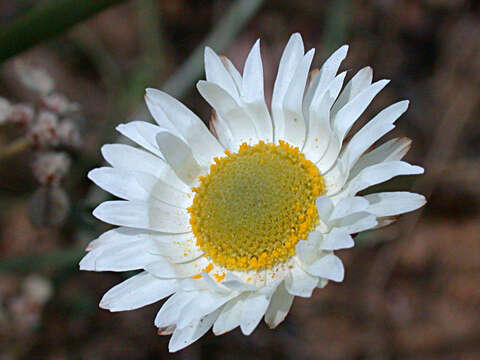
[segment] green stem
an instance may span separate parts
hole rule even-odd
[[[5,60],[43,41],[61,33],[67,29],[106,8],[113,5],[121,2],[125,0],[44,0],[34,7],[27,13],[3,27],[0,31],[0,62]]]

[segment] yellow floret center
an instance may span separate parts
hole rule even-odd
[[[230,270],[258,270],[270,268],[279,263],[286,261],[295,254],[295,246],[298,241],[305,239],[318,223],[318,216],[314,200],[324,192],[324,182],[315,165],[310,161],[295,147],[281,141],[278,145],[261,142],[253,146],[242,144],[237,154],[225,150],[226,157],[215,158],[215,163],[211,165],[208,175],[200,178],[200,185],[193,189],[195,195],[192,206],[188,209],[190,213],[190,222],[197,244],[214,263]]]

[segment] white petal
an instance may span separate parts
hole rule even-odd
[[[243,305],[245,300],[248,295],[246,294],[241,294],[241,295],[225,304],[213,327],[213,331],[215,335],[221,335],[232,330],[238,326],[240,326]]]
[[[277,288],[271,299],[270,304],[265,314],[265,321],[267,325],[271,328],[275,328],[282,322],[283,322],[289,311],[293,302],[294,296],[288,293],[285,287],[284,282],[277,287]]]
[[[139,201],[108,201],[101,204],[93,211],[93,215],[99,219],[108,223],[115,225],[172,233],[190,232],[189,215],[187,211],[158,201],[143,202]]]
[[[273,138],[273,132],[272,121],[265,102],[264,91],[263,67],[260,52],[260,41],[257,40],[250,52],[246,60],[243,73],[242,92],[242,100],[245,105],[245,109],[254,120],[255,127],[258,135],[259,140],[271,142]]]
[[[346,73],[345,71],[333,79],[327,86],[323,92],[316,92],[313,98],[309,109],[305,111],[309,116],[307,135],[303,151],[309,160],[316,162],[321,159],[325,152],[332,136],[332,132],[330,124],[330,110],[341,89]]]
[[[369,201],[370,205],[366,210],[368,212],[380,217],[397,215],[415,210],[423,206],[426,202],[425,197],[419,194],[407,192],[385,192],[381,193],[366,195],[365,199]]]
[[[378,163],[389,161],[397,160],[401,160],[406,154],[410,148],[411,144],[411,140],[407,138],[396,138],[391,140],[384,143],[361,157],[358,161],[353,167],[350,172],[349,178],[351,179],[360,173],[363,169]]]
[[[199,291],[195,297],[185,306],[178,320],[177,324],[177,328],[181,329],[187,326],[191,323],[211,313],[219,308],[224,304],[235,296],[233,293],[229,294],[223,294],[215,293],[209,290],[205,290],[203,291]]]
[[[268,307],[270,298],[262,294],[258,294],[254,292],[248,296],[243,303],[241,319],[240,327],[244,335],[250,335],[257,326],[264,315]]]
[[[182,242],[173,241],[168,243],[163,243],[157,242],[154,254],[156,255],[160,255],[167,258],[169,262],[174,263],[184,263],[189,262],[198,258],[203,255],[203,251],[194,245],[194,241],[190,241]],[[151,263],[158,260],[158,256],[156,259],[145,264],[144,265]],[[189,235],[193,238],[193,234]]]
[[[329,220],[332,221],[336,219],[342,218],[351,214],[363,211],[369,206],[369,202],[365,199],[361,197],[351,197],[347,198],[342,198],[335,206]]]
[[[272,98],[272,110],[274,125],[275,141],[282,139],[285,133],[285,124],[283,114],[283,106],[286,93],[298,66],[304,55],[304,48],[303,41],[299,33],[294,33],[290,38],[285,48],[281,58],[274,86]]]
[[[101,188],[120,198],[128,200],[146,200],[149,198],[149,194],[136,180],[132,173],[123,169],[106,167],[92,169],[88,174],[88,178]]]
[[[366,212],[359,212],[361,213],[356,213],[335,221],[333,222],[333,226],[338,227],[342,231],[351,234],[357,233],[371,229],[377,226],[377,221],[375,216]]]
[[[227,272],[225,279],[222,281],[222,285],[223,285],[229,288],[230,290],[239,292],[250,291],[256,290],[256,287],[254,285],[246,283],[243,281],[237,276],[230,272]]]
[[[196,292],[190,292],[178,291],[168,299],[163,305],[157,314],[154,322],[156,327],[163,328],[168,327],[176,324],[184,308],[197,294]]]
[[[129,271],[143,268],[145,265],[154,261],[158,258],[158,255],[154,255],[156,248],[154,242],[149,238],[137,240],[136,236],[131,238],[134,241],[124,242],[110,242],[101,246],[97,246],[86,255],[80,262],[80,270],[101,271]]]
[[[171,205],[183,208],[189,207],[193,199],[193,194],[191,191],[187,192],[181,191],[167,183],[147,173],[141,172],[134,172],[132,175],[138,184],[153,198]]]
[[[201,337],[210,329],[220,313],[220,308],[218,310],[206,316],[199,320],[195,321],[182,329],[176,328],[170,340],[169,345],[169,352],[175,352],[182,349],[186,347],[197,340]]]
[[[330,140],[327,149],[319,160],[316,164],[318,169],[321,174],[325,174],[336,162],[342,146],[342,142],[338,138],[334,131],[330,135]]]
[[[208,81],[216,84],[226,91],[235,99],[239,99],[239,94],[235,83],[232,77],[229,73],[216,53],[210,48],[206,46],[204,55],[205,59],[205,70],[207,82]]]
[[[284,130],[283,139],[292,145],[302,149],[305,142],[306,132],[306,125],[303,113],[303,98],[309,70],[314,54],[314,49],[311,49],[302,59],[298,65],[298,66],[286,92],[283,106],[284,114]]]
[[[354,123],[365,110],[373,99],[389,82],[389,80],[379,80],[363,90],[351,100],[335,114],[332,121],[334,130],[340,140],[343,140]]]
[[[306,269],[308,273],[317,276],[334,281],[339,282],[343,281],[344,277],[344,269],[342,261],[336,256],[332,254],[328,254],[323,257],[315,262]]]
[[[336,194],[342,190],[345,183],[348,177],[345,170],[342,159],[340,158],[335,162],[334,166],[330,168],[327,172],[322,175],[324,181],[325,189],[325,195],[332,196]]]
[[[318,283],[318,278],[312,276],[307,273],[297,266],[294,266],[290,271],[288,276],[285,281],[285,286],[288,292],[289,293],[294,296],[305,297],[311,297],[313,291]]]
[[[364,169],[354,178],[348,184],[345,192],[351,195],[355,195],[356,193],[369,187],[389,180],[396,176],[405,175],[414,175],[423,173],[423,168],[406,163],[402,161],[389,161],[370,166]]]
[[[145,271],[126,280],[110,289],[103,297],[100,303],[100,307],[109,310],[113,312],[118,311],[123,311],[136,309],[153,303],[162,299],[170,295],[177,289],[176,280],[164,280],[156,279]]]
[[[326,250],[337,250],[341,249],[350,248],[354,246],[354,242],[352,237],[345,230],[337,228],[333,228],[331,232],[325,235],[321,244],[321,249]]]
[[[326,196],[321,196],[316,199],[316,206],[320,219],[324,220],[328,220],[334,208],[334,205],[330,198]]]
[[[144,148],[148,150],[157,156],[162,157],[162,155],[158,149],[156,145],[155,138],[156,133],[162,129],[160,127],[144,121],[132,121],[125,124],[119,124],[116,128],[120,133]],[[145,134],[151,134],[147,137],[145,137]],[[141,132],[137,129],[142,128]]]
[[[169,279],[178,278],[178,279],[191,277],[192,276],[201,273],[203,268],[205,268],[208,263],[208,259],[202,257],[186,263],[182,263],[172,264],[168,260],[164,259],[159,259],[155,262],[149,264],[144,267],[145,270],[150,273],[154,276],[160,278]]]
[[[322,234],[318,232],[314,231],[308,235],[308,239],[299,241],[296,245],[296,254],[301,261],[306,264],[310,264],[317,258],[318,254],[317,250],[319,242],[322,238]]]
[[[236,141],[233,136],[225,120],[221,119],[220,115],[213,109],[211,119],[210,124],[213,134],[217,137],[219,142],[227,149],[231,151],[235,151],[236,147]]]
[[[123,169],[129,171],[140,171],[148,173],[163,180],[179,190],[189,192],[190,188],[178,178],[169,165],[162,159],[152,154],[128,145],[120,144],[109,144],[102,146],[101,149],[104,159],[115,168]]]
[[[345,105],[358,94],[372,83],[373,75],[373,71],[371,67],[365,67],[357,72],[347,84],[341,93],[334,105],[331,112],[334,115]]]
[[[210,164],[213,158],[222,154],[223,148],[218,142],[205,125],[201,119],[180,102],[164,92],[154,89],[147,89],[147,96],[151,101],[162,109],[168,120],[172,124],[176,130],[174,134],[178,133],[181,137],[193,150],[196,160],[204,166]],[[138,128],[139,132],[143,133],[146,129]],[[144,134],[145,138],[149,136]]]
[[[347,169],[350,170],[364,152],[369,148],[379,139],[388,132],[394,128],[393,123],[407,110],[409,102],[407,101],[400,101],[386,108],[379,113],[360,130],[353,136],[352,140],[348,143],[342,158]]]
[[[243,107],[239,104],[223,89],[216,84],[205,81],[198,81],[197,86],[200,93],[211,106],[217,111],[220,116],[219,120],[225,121],[236,143],[235,152],[243,142],[250,144],[258,143],[258,139],[254,122]]]
[[[172,168],[177,176],[187,185],[194,186],[197,182],[198,176],[202,173],[202,169],[196,160],[193,155],[192,149],[184,142],[181,139],[166,131],[162,131],[157,134],[156,138],[159,148],[167,162]]]
[[[338,49],[325,61],[316,77],[312,82],[308,92],[307,92],[305,101],[308,106],[310,106],[309,98],[313,99],[313,98],[317,97],[327,89],[330,85],[333,79],[335,78],[341,63],[345,59],[347,55],[348,49],[348,45],[344,45]]]
[[[105,232],[96,239],[90,242],[86,250],[86,251],[90,251],[103,246],[111,246],[115,245],[122,244],[139,241],[139,240],[148,241],[152,238],[150,233],[148,231],[136,229],[125,227],[118,227]]]
[[[229,73],[234,81],[238,91],[241,95],[242,91],[242,76],[233,63],[225,56],[219,56],[222,62],[226,69]]]

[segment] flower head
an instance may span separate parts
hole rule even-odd
[[[99,305],[111,311],[132,310],[168,297],[154,320],[160,334],[172,334],[169,350],[176,351],[194,342],[211,328],[217,336],[240,326],[245,335],[251,334],[262,318],[272,328],[284,321],[295,296],[310,297],[314,289],[324,287],[329,280],[338,282],[344,279],[343,264],[333,251],[355,246],[352,234],[390,224],[397,215],[420,208],[426,202],[423,196],[406,192],[389,192],[358,196],[360,191],[399,175],[421,174],[424,169],[401,161],[411,144],[408,139],[393,139],[370,151],[371,146],[394,127],[394,123],[407,109],[408,101],[398,102],[381,111],[345,144],[344,139],[355,122],[373,99],[387,84],[386,79],[372,83],[372,69],[361,69],[343,88],[345,73],[336,74],[349,48],[342,46],[308,79],[314,50],[305,53],[301,36],[293,33],[282,55],[269,110],[264,99],[263,74],[259,40],[253,45],[241,75],[228,59],[219,57],[209,47],[205,51],[206,80],[197,84],[198,90],[215,111],[211,126],[215,135],[209,132],[203,122],[182,104],[162,91],[147,88],[146,103],[158,126],[138,121],[118,126],[118,131],[138,144],[140,148],[120,144],[106,145],[101,150],[110,166],[92,170],[88,175],[97,185],[124,200],[104,202],[94,210],[95,217],[119,227],[103,234],[89,245],[88,253],[80,263],[81,269],[99,271],[143,271],[108,291]]]

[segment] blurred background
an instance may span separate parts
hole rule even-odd
[[[480,3],[473,0],[332,0],[326,1],[290,0],[172,0],[166,1],[144,0],[0,0],[0,359],[6,359],[416,359],[480,359],[480,138],[479,115],[480,91]],[[358,69],[371,64],[377,80],[384,77],[393,80],[362,116],[360,124],[387,105],[403,98],[411,101],[409,110],[397,123],[397,129],[386,137],[409,136],[414,142],[407,159],[426,168],[426,175],[418,179],[403,176],[375,189],[412,189],[429,197],[427,206],[383,230],[358,236],[356,248],[339,252],[347,270],[345,282],[316,291],[311,299],[296,298],[289,317],[274,331],[261,324],[251,336],[245,338],[238,329],[218,338],[209,333],[192,346],[176,354],[167,354],[168,337],[158,336],[152,321],[161,304],[126,313],[110,313],[97,307],[105,290],[132,274],[79,272],[78,265],[86,244],[108,228],[92,217],[91,210],[109,195],[93,186],[86,177],[87,171],[102,164],[100,145],[119,140],[115,125],[136,119],[151,120],[143,103],[144,87],[158,87],[177,97],[208,122],[211,110],[193,87],[197,80],[203,77],[203,46],[208,45],[231,58],[240,70],[251,45],[260,36],[265,73],[266,95],[269,99],[280,56],[291,32],[301,31],[307,48],[316,47],[314,67],[320,66],[329,53],[345,43],[350,44],[349,56],[342,66],[352,76]]]

